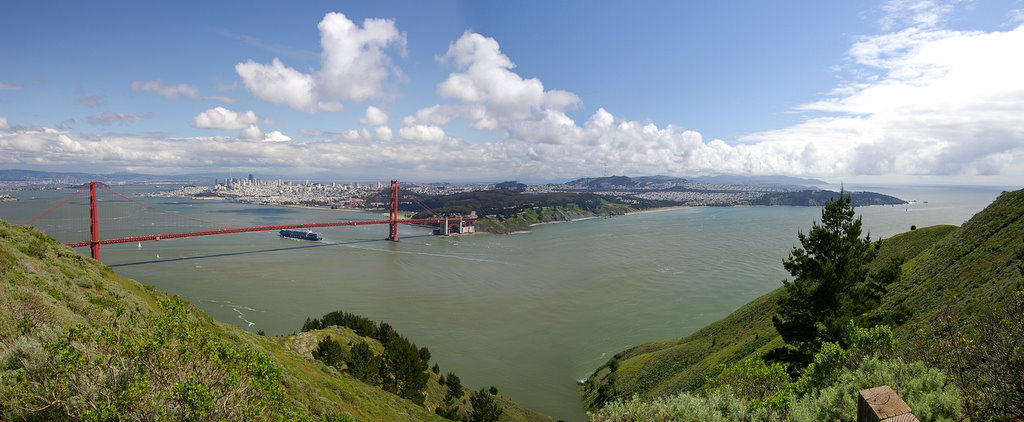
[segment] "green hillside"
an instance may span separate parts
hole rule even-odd
[[[961,227],[939,226],[917,229],[882,241],[876,258],[869,266],[872,271],[879,269],[893,257],[904,257],[903,277],[891,286],[879,310],[890,310],[903,306],[910,312],[909,321],[894,328],[897,339],[905,347],[910,347],[922,328],[926,333],[940,311],[955,311],[961,318],[1002,303],[1013,287],[1022,282],[1024,243],[1024,190],[1003,194],[993,203]],[[783,344],[772,323],[776,303],[784,292],[781,287],[739,308],[726,317],[684,338],[644,344],[619,353],[597,370],[581,387],[586,407],[595,409],[612,400],[631,398],[635,393],[646,401],[684,391],[697,391],[722,369],[720,365],[737,362],[748,357],[763,357],[765,353]]]
[[[218,322],[185,301],[115,274],[111,269],[60,244],[37,230],[14,226],[0,220],[0,420],[107,420],[112,418],[194,420],[411,420],[445,420],[432,412],[443,400],[446,389],[437,382],[441,375],[429,372],[425,404],[419,405],[369,385],[312,358],[311,352],[319,340],[328,335],[343,341],[375,341],[359,337],[347,328],[331,327],[286,337],[269,337],[250,334],[234,326]],[[493,398],[503,410],[501,421],[550,420],[497,395]],[[459,406],[463,415],[471,409],[468,389]]]

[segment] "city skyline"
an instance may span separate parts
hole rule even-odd
[[[0,53],[0,168],[108,173],[121,171],[156,174],[235,172],[303,178],[437,180],[496,180],[551,181],[606,174],[691,176],[715,174],[780,175],[857,182],[1016,184],[1024,175],[1024,55],[1024,1],[999,2],[896,1],[848,4],[731,2],[710,4],[525,2],[512,5],[465,2],[304,3],[300,5],[205,3],[8,5],[0,18],[0,34],[6,41]]]

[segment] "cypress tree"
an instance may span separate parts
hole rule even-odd
[[[347,363],[349,372],[353,377],[371,385],[377,385],[379,379],[380,363],[380,358],[373,353],[368,344],[365,341],[355,345],[351,349],[349,359],[345,362]]]
[[[787,295],[778,302],[773,324],[788,346],[771,353],[773,359],[802,364],[806,364],[824,341],[841,342],[847,322],[869,310],[865,300],[857,295],[870,291],[880,294],[878,289],[865,289],[868,272],[866,265],[878,254],[868,235],[861,239],[861,218],[854,218],[854,208],[851,196],[841,191],[838,199],[833,197],[825,205],[821,214],[821,223],[814,222],[808,234],[798,232],[799,246],[794,246],[783,266],[795,279],[782,281]]]
[[[329,366],[339,367],[343,361],[344,357],[344,353],[341,345],[337,341],[333,341],[330,336],[327,336],[319,342],[317,347],[313,352],[313,357],[321,361],[325,364]]]
[[[469,414],[467,420],[473,422],[493,422],[498,420],[503,411],[495,402],[491,395],[484,388],[476,392],[474,392],[471,397],[472,410]]]

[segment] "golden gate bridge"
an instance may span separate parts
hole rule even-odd
[[[313,222],[344,211],[336,210],[326,214],[296,222],[265,225],[240,225],[202,220],[161,209],[136,200],[117,192],[102,184],[90,181],[75,192],[23,224],[28,225],[66,203],[71,199],[87,189],[89,193],[89,240],[63,242],[73,248],[90,247],[92,259],[99,259],[99,249],[101,245],[108,245],[193,237],[291,229],[310,229],[317,228],[374,225],[389,225],[389,233],[385,240],[398,241],[398,224],[443,224],[440,233],[456,233],[463,232],[467,226],[471,226],[476,218],[443,218],[413,196],[413,200],[426,210],[435,215],[435,218],[399,218],[399,188],[397,180],[392,180],[390,185],[389,210],[388,220],[359,220],[324,222]],[[134,235],[106,238],[100,238],[99,215],[97,196],[98,187],[132,203],[178,218],[228,227],[218,229]],[[382,189],[365,198],[363,202],[381,193]]]

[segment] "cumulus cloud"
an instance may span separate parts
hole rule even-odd
[[[360,124],[368,126],[376,126],[386,124],[389,120],[389,116],[387,113],[380,109],[371,105],[372,106],[368,106],[364,116],[359,120]]]
[[[443,141],[446,137],[444,129],[438,126],[430,125],[417,125],[399,128],[399,136],[404,139],[408,140],[434,143]]]
[[[457,99],[464,103],[481,106],[474,117],[476,128],[495,129],[498,122],[528,119],[535,113],[547,110],[559,112],[580,105],[580,99],[575,94],[560,90],[546,91],[538,78],[525,79],[512,71],[515,65],[500,49],[498,42],[494,39],[468,31],[450,45],[448,50],[441,60],[454,66],[457,71],[450,74],[448,78],[438,86],[437,91],[441,97]]]
[[[273,131],[265,134],[263,140],[266,142],[287,142],[291,141],[291,138],[285,135],[279,131]]]
[[[383,50],[391,46],[397,46],[404,49],[406,42],[405,34],[398,31],[392,19],[364,19],[362,29],[341,13],[327,13],[318,26],[321,34],[321,44],[323,51],[321,56],[322,68],[319,75],[326,97],[333,99],[343,99],[362,100],[382,95],[384,81],[390,73],[390,58]]]
[[[123,125],[137,122],[144,119],[146,117],[127,113],[117,113],[108,111],[98,115],[90,116],[86,117],[89,124],[103,126],[108,126],[116,123]]]
[[[239,138],[251,140],[256,139],[263,139],[264,135],[257,125],[252,124],[244,128],[240,133]]]
[[[162,80],[155,80],[151,81],[133,81],[130,88],[134,91],[152,92],[162,96],[169,100],[176,101],[183,97],[199,100],[201,98],[199,91],[195,86],[183,84],[165,85]]]
[[[389,141],[393,139],[393,133],[391,128],[386,126],[377,126],[374,130],[377,139],[384,141]]]
[[[251,60],[244,63],[238,63],[235,68],[243,83],[258,99],[271,103],[284,104],[296,109],[308,111],[316,111],[315,102],[313,77],[302,73],[283,64],[279,59],[275,58],[270,65],[259,64]]]
[[[258,122],[259,118],[254,111],[250,110],[243,113],[237,113],[222,107],[217,107],[207,110],[196,116],[191,125],[198,128],[213,129],[235,130],[246,128]]]
[[[23,85],[17,84],[10,84],[0,81],[0,90],[18,90],[23,89]]]
[[[451,121],[453,117],[459,113],[460,108],[452,104],[440,104],[418,110],[414,115],[404,117],[401,122],[403,126],[409,126],[419,124],[432,124],[441,125],[446,124]]]
[[[0,130],[7,130],[11,129],[11,127],[6,117],[2,116],[0,116]]]
[[[257,63],[251,60],[237,64],[235,68],[247,89],[260,100],[273,103],[284,104],[296,109],[311,112],[322,110],[336,112],[343,110],[341,100],[362,100],[383,96],[385,92],[385,83],[393,70],[385,49],[393,47],[404,49],[406,42],[405,34],[398,31],[393,20],[379,19],[365,19],[361,28],[341,13],[327,13],[318,26],[321,36],[321,69],[315,74],[303,73],[286,66],[276,57],[270,65]]]

